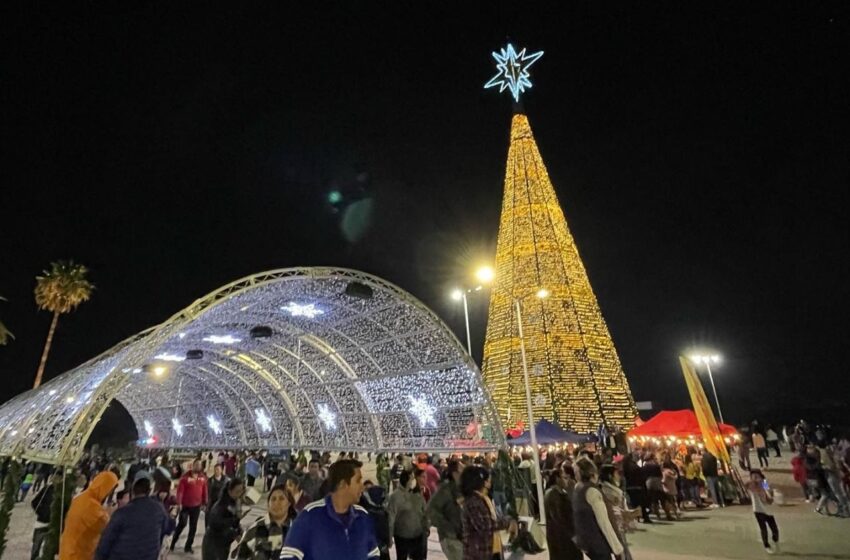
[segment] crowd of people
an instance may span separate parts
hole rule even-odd
[[[398,454],[388,462],[379,457],[376,481],[364,479],[358,454],[304,453],[275,458],[265,453],[207,453],[186,461],[161,454],[119,464],[104,456],[86,456],[79,466],[74,499],[65,515],[59,548],[59,560],[162,560],[179,546],[185,553],[194,553],[196,532],[201,518],[205,526],[201,550],[202,560],[249,559],[315,560],[328,558],[426,560],[428,537],[434,529],[447,560],[491,560],[502,557],[509,545],[539,551],[527,527],[518,522],[517,510],[533,516],[538,510],[532,454],[518,450],[512,453],[449,456]],[[770,512],[775,496],[762,469],[769,469],[769,451],[780,457],[783,446],[791,450],[793,475],[807,501],[816,504],[816,512],[825,514],[832,503],[838,516],[850,516],[850,442],[831,438],[825,428],[800,423],[779,433],[756,423],[744,428],[737,450],[738,465],[749,474],[738,480],[724,463],[701,446],[687,446],[604,449],[600,447],[541,449],[540,470],[545,490],[546,537],[550,560],[631,558],[627,537],[641,523],[678,520],[687,511],[750,503],[767,553],[779,551],[779,527]],[[31,505],[36,514],[31,559],[39,558],[50,520],[50,508],[57,485],[50,466],[28,463],[17,498],[23,502],[32,491]],[[255,500],[266,493],[267,513],[253,523],[244,523],[246,492]],[[754,449],[761,468],[753,469],[749,463],[749,449]]]

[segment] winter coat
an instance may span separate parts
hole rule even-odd
[[[436,528],[440,539],[449,538],[461,539],[463,530],[461,505],[462,497],[457,484],[452,479],[442,483],[428,504],[427,511],[429,519]]]
[[[482,496],[476,493],[464,499],[462,515],[463,525],[463,560],[493,560],[493,547],[494,533],[509,528],[510,520],[502,518],[493,519],[490,507]]]
[[[400,488],[389,496],[387,508],[389,519],[389,530],[392,537],[396,536],[407,539],[417,538],[427,534],[430,526],[425,510],[426,504],[421,492],[415,492]]]
[[[173,532],[175,523],[167,513],[161,502],[153,498],[145,496],[135,498],[128,504],[114,513],[102,535],[95,556],[96,560],[158,560],[163,536]]]
[[[117,485],[118,479],[114,473],[107,471],[97,475],[87,489],[74,499],[67,514],[65,528],[61,536],[60,543],[59,560],[93,560],[101,534],[109,521],[109,516],[103,506],[103,502]]]
[[[208,500],[208,507],[210,508],[221,498],[223,487],[224,489],[230,479],[226,475],[222,475],[222,479],[217,480],[213,477],[207,478],[207,486],[208,490],[207,494]]]
[[[209,515],[208,527],[204,539],[205,543],[208,540],[212,542],[216,548],[229,550],[231,543],[235,540],[239,533],[240,529],[240,519],[238,514],[236,501],[231,497],[229,493],[225,490],[219,499],[211,509]]]
[[[574,534],[572,506],[567,491],[552,486],[546,492],[544,500],[546,515],[546,533],[550,560],[581,560],[583,557],[582,553],[575,544],[573,540]]]
[[[289,528],[289,519],[282,526],[273,522],[267,514],[247,530],[243,536],[237,548],[237,558],[248,560],[279,560],[285,537]]]

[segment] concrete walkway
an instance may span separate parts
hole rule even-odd
[[[741,560],[766,557],[761,544],[756,523],[749,506],[732,506],[722,509],[687,512],[682,520],[673,522],[658,522],[648,526],[638,525],[639,531],[628,536],[634,560],[691,560],[704,559]],[[823,516],[814,513],[812,505],[804,502],[800,489],[791,478],[787,456],[779,460],[771,459],[771,467],[765,472],[772,486],[779,489],[786,497],[787,505],[773,508],[779,525],[783,552],[774,558],[794,558],[810,560],[850,560],[850,520]],[[9,542],[4,559],[25,560],[29,558],[34,513],[28,504],[18,504],[11,519]],[[430,539],[428,559],[445,560],[433,531]],[[245,520],[246,525],[265,513],[264,506],[252,508]],[[200,559],[200,547],[203,535],[203,519],[194,546],[196,553],[192,558]],[[508,558],[526,558],[536,560],[549,560],[546,552],[538,555],[512,556]],[[181,551],[185,535],[171,558],[178,559],[190,558]],[[365,477],[374,480],[374,465],[365,465],[364,470]]]

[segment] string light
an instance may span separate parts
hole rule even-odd
[[[529,368],[536,372],[539,365],[543,374],[530,377],[531,392],[546,397],[533,403],[534,418],[545,418],[580,433],[595,433],[600,426],[632,428],[637,410],[611,337],[533,136],[527,117],[518,113],[513,118],[495,263],[495,276],[490,304],[484,354],[483,372],[505,426],[514,426],[519,418],[510,418],[508,411],[525,411],[526,403],[514,300],[519,299],[522,304],[524,337]],[[534,298],[535,287],[546,286],[549,298]]]

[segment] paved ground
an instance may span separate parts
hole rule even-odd
[[[681,521],[655,523],[628,536],[635,560],[644,560],[749,559],[765,557],[760,541],[756,524],[749,506],[734,506],[723,509],[688,512]],[[810,560],[850,560],[850,519],[827,518],[813,512],[813,506],[804,502],[800,490],[791,479],[787,462],[783,459],[766,472],[771,483],[785,494],[788,505],[774,508],[779,525],[783,552],[775,558],[796,558]],[[12,517],[8,545],[4,559],[23,560],[29,558],[33,517],[32,511],[28,504],[18,504]],[[199,559],[203,527],[201,521],[195,547],[196,553],[192,558],[179,551],[172,556],[175,560],[193,558]],[[429,560],[445,560],[434,535],[429,544]],[[246,518],[246,524],[264,512],[262,507],[256,507]],[[548,553],[525,557],[534,560],[548,560]],[[366,465],[365,475],[374,479],[373,465]]]

